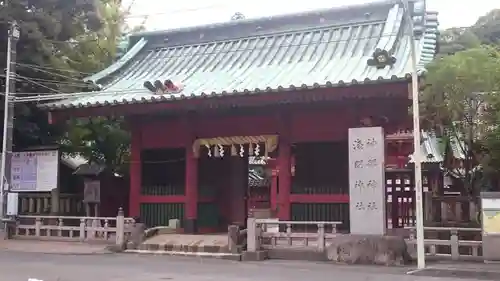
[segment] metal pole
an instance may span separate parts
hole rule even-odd
[[[15,81],[12,76],[15,71],[16,52],[15,47],[20,35],[16,22],[12,22],[9,27],[7,45],[6,76],[4,104],[4,116],[2,140],[2,152],[0,166],[0,197],[1,203],[0,214],[0,218],[4,218],[7,210],[7,194],[10,187],[9,185],[10,179],[10,171],[11,167],[10,163],[12,151],[12,142],[14,110],[14,104],[11,97],[11,92],[15,87]]]
[[[11,62],[11,54],[12,44],[10,26],[9,28],[7,46],[6,72],[5,94],[4,99],[4,118],[3,123],[2,146],[2,151],[0,167],[0,187],[2,206],[0,213],[2,218],[4,218],[6,209],[7,198],[6,197],[5,186],[6,182],[5,177],[6,155],[7,145],[7,133],[8,111],[10,95],[10,78],[11,68],[10,70]]]
[[[424,226],[423,199],[422,197],[423,191],[422,183],[421,154],[421,137],[420,122],[419,99],[417,64],[417,53],[415,43],[413,21],[409,7],[408,0],[402,0],[404,8],[404,12],[409,25],[409,30],[412,66],[412,96],[413,118],[413,136],[414,148],[413,159],[414,163],[415,197],[416,219],[417,251],[417,263],[419,269],[425,269]]]

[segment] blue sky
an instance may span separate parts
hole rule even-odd
[[[229,20],[235,12],[241,12],[248,18],[273,15],[325,8],[343,6],[347,4],[355,4],[373,2],[373,0],[294,0],[281,1],[261,0],[188,0],[176,1],[174,5],[167,5],[167,1],[151,0],[123,0],[124,7],[131,7],[131,14],[129,21],[131,25],[139,24],[145,20],[147,30],[160,30],[218,22]],[[474,23],[478,17],[495,8],[500,8],[500,0],[477,0],[471,1],[449,0],[427,0],[428,10],[438,11],[441,28],[446,28],[454,26],[468,26]]]

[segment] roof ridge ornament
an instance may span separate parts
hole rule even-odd
[[[163,82],[163,83],[159,80],[154,81],[154,83],[147,81],[144,82],[144,87],[154,93],[159,95],[168,94],[174,94],[179,93],[184,89],[184,85],[177,83],[172,82],[172,80],[168,79]]]
[[[367,64],[370,66],[376,66],[378,70],[379,69],[382,69],[388,66],[392,67],[395,63],[397,59],[393,56],[391,56],[387,50],[383,50],[379,48],[377,48],[373,53],[371,58],[367,60]]]
[[[426,17],[427,13],[426,2],[425,0],[414,0],[416,1],[410,3],[409,12],[411,16],[411,20],[413,21],[413,32],[415,39],[420,39],[423,35],[425,33],[426,27],[425,28],[426,22]]]

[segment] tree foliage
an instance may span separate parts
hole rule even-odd
[[[423,127],[432,130],[442,137],[446,144],[456,147],[463,156],[463,167],[457,167],[452,163],[444,163],[444,168],[456,177],[461,178],[466,189],[472,194],[476,194],[479,182],[477,173],[479,165],[492,165],[492,162],[486,163],[485,152],[494,152],[494,148],[488,146],[487,137],[491,137],[491,126],[494,122],[491,109],[500,106],[500,99],[497,99],[500,87],[500,54],[492,47],[480,47],[458,52],[429,64],[425,81],[427,85],[420,98],[422,123]]]
[[[486,14],[485,16],[480,17],[476,23],[471,27],[472,33],[473,31],[483,44],[500,44],[500,9],[494,9]]]
[[[63,145],[63,149],[69,153],[83,155],[89,162],[100,164],[115,172],[122,173],[126,171],[124,164],[128,164],[130,136],[124,127],[126,122],[120,117],[93,117],[95,118],[71,119],[67,121],[67,130],[60,141]],[[142,27],[131,28],[125,24],[125,17],[128,12],[123,10],[119,2],[107,0],[102,2],[98,7],[103,19],[103,27],[96,32],[81,35],[77,39],[78,44],[72,49],[69,55],[71,67],[85,73],[94,73],[110,65],[117,57],[121,43],[125,40],[128,32],[142,29]]]
[[[95,117],[93,118],[87,118],[73,119],[69,121],[71,129],[65,135],[61,143],[63,151],[71,155],[82,155],[91,163],[95,163],[103,165],[114,172],[123,174],[127,171],[127,167],[129,156],[129,150],[130,136],[128,132],[123,129],[124,123],[123,118],[115,118]]]
[[[479,47],[481,44],[490,45],[498,45],[500,42],[500,9],[494,9],[478,19],[476,23],[469,27],[453,27],[440,32],[439,42],[440,48],[439,57],[453,54],[457,52]]]
[[[0,0],[0,28],[6,31],[8,22],[14,20],[20,25],[21,37],[17,45],[18,59],[16,87],[18,93],[83,92],[93,89],[81,79],[108,66],[116,59],[119,44],[131,29],[124,23],[128,11],[121,8],[121,0],[10,0],[8,6]],[[119,169],[119,162],[127,157],[128,134],[122,127],[124,121],[120,118],[93,118],[89,120],[69,120],[65,126],[55,126],[48,124],[47,113],[38,109],[36,104],[16,104],[14,144],[17,149],[35,145],[53,144],[57,142],[63,143],[66,152],[80,154],[90,161],[112,165]],[[5,66],[6,44],[0,44],[0,64]],[[1,33],[2,42],[6,42],[6,33]],[[93,141],[88,139],[95,135],[99,136]],[[83,143],[89,145],[84,150]]]
[[[100,29],[102,24],[95,2],[82,0],[32,0],[28,1],[16,0],[9,0],[7,5],[6,1],[0,1],[0,30],[7,30],[10,21],[16,21],[21,31],[21,37],[17,45],[17,60],[19,64],[17,68],[16,87],[18,92],[26,92],[31,93],[46,92],[54,83],[38,83],[42,81],[54,80],[53,76],[44,71],[35,70],[31,65],[44,66],[56,66],[65,65],[65,56],[63,55],[64,43],[79,34]],[[56,128],[48,124],[47,118],[43,118],[46,114],[39,111],[34,104],[18,104],[16,108],[16,113],[14,139],[15,147],[20,148],[27,146],[49,144],[61,133]],[[3,44],[0,44],[0,64],[5,68],[7,32],[1,32],[0,37]],[[1,79],[3,87],[5,79]],[[29,77],[34,79],[25,79]]]
[[[500,120],[498,113],[500,109],[500,66],[499,53],[500,33],[500,10],[496,9],[479,18],[473,26],[467,27],[455,27],[440,32],[439,43],[440,47],[438,57],[429,67],[425,82],[429,85],[421,96],[422,120],[423,125],[441,135],[443,143],[459,152],[463,156],[461,168],[457,168],[455,163],[443,163],[445,170],[460,180],[471,195],[476,195],[479,189],[486,179],[499,178],[500,170],[500,128],[496,125]]]
[[[447,55],[451,55],[457,52],[466,50],[472,48],[476,48],[480,46],[481,42],[475,33],[468,28],[451,28],[446,30],[445,30],[440,33],[439,43],[440,47],[439,53],[440,57]]]
[[[236,12],[236,13],[232,15],[231,19],[232,21],[237,20],[242,20],[246,18],[241,12]]]

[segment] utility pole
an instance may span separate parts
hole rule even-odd
[[[7,195],[10,189],[11,173],[11,162],[13,142],[14,110],[14,104],[13,99],[14,97],[11,93],[15,92],[15,84],[16,62],[17,56],[16,49],[17,43],[20,37],[20,32],[19,27],[15,21],[10,23],[8,32],[7,53],[6,75],[4,109],[3,135],[2,142],[2,151],[0,167],[0,190],[1,194],[0,198],[1,202],[1,209],[0,218],[4,218],[7,210]]]
[[[426,267],[425,256],[424,233],[423,193],[422,181],[421,152],[421,136],[420,121],[419,98],[419,94],[417,60],[417,52],[415,44],[415,41],[413,21],[408,0],[401,0],[404,8],[404,13],[409,26],[409,31],[412,67],[412,96],[413,118],[414,154],[413,152],[414,168],[415,194],[416,222],[417,248],[417,263],[418,269],[423,269]]]

